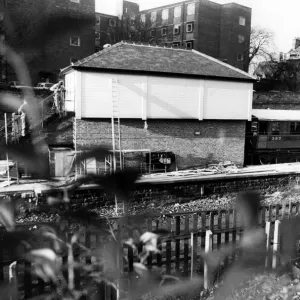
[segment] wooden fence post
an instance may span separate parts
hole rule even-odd
[[[191,250],[190,248],[191,254],[191,262],[190,270],[191,272],[190,277],[192,280],[193,276],[193,275],[195,267],[195,263],[196,257],[194,241],[194,234],[195,233],[191,232],[191,238],[190,242]]]
[[[211,230],[207,230],[206,232],[205,241],[205,252],[206,254],[210,252],[212,249],[212,238],[213,234]],[[207,290],[209,286],[208,269],[208,267],[207,262],[204,262],[204,289]]]
[[[16,261],[14,262],[11,264],[10,263],[9,270],[9,283],[11,284],[15,284],[16,278],[16,267],[17,263]],[[10,296],[10,300],[13,300],[12,296],[11,298]]]
[[[270,240],[270,236],[271,222],[269,221],[267,222],[266,223],[265,231],[266,235],[266,253],[267,253],[265,261],[265,267],[268,267],[269,263],[269,256]]]
[[[280,220],[276,220],[275,223],[274,234],[273,249],[273,253],[272,268],[275,269],[276,269],[277,265],[277,258],[279,247],[280,228]]]

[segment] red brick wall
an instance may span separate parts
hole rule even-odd
[[[161,151],[166,150],[174,152],[177,157],[177,164],[180,169],[192,166],[204,164],[208,162],[216,162],[229,160],[243,166],[244,154],[245,130],[245,121],[204,121],[200,122],[195,120],[148,120],[148,130],[144,129],[144,122],[141,120],[121,120],[121,145],[122,149],[149,149],[152,151]],[[111,136],[111,124],[110,120],[101,119],[86,119],[82,120],[76,120],[76,142],[77,150],[87,150],[101,145],[111,147],[112,143]],[[195,130],[200,131],[201,135],[196,137],[194,134]]]
[[[9,12],[11,20],[14,26],[14,33],[7,36],[8,43],[18,52],[22,54],[28,64],[31,76],[34,84],[46,78],[41,78],[38,72],[43,72],[52,73],[49,76],[51,81],[56,81],[60,69],[70,65],[70,59],[80,59],[92,54],[95,50],[95,34],[94,30],[95,18],[95,0],[81,0],[79,4],[71,2],[70,0],[15,0],[7,2],[7,8]],[[35,35],[50,18],[64,16],[64,22],[58,22],[51,25],[52,28],[46,32],[44,36],[37,39]],[[80,47],[75,47],[70,45],[70,36],[80,36],[81,42]],[[10,81],[15,79],[14,72],[10,69]],[[54,33],[57,34],[53,37],[49,35]]]

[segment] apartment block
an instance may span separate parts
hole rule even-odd
[[[192,1],[191,0],[145,10],[137,13],[135,5],[129,5],[128,1],[124,1],[123,18],[123,23],[127,25],[123,29],[123,33],[129,40],[145,42],[155,45],[170,47],[184,47],[188,49],[194,49],[208,55],[212,56],[244,71],[248,71],[248,64],[251,24],[251,8],[246,7],[235,3],[226,4],[222,5],[208,0],[198,0]]]

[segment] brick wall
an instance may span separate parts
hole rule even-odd
[[[95,0],[82,0],[79,4],[66,0],[15,0],[7,2],[7,6],[14,29],[13,33],[7,36],[8,43],[19,53],[24,57],[30,71],[30,74],[34,84],[47,78],[51,81],[56,81],[60,69],[70,65],[70,59],[81,59],[95,52],[95,34],[94,30],[95,18]],[[80,36],[80,47],[70,46],[70,36]],[[15,75],[14,70],[9,69],[9,80],[15,80]],[[49,26],[47,30],[37,37],[38,32],[43,30],[48,22]],[[49,23],[49,20],[53,17],[57,18],[56,22]]]
[[[250,44],[251,18],[251,8],[232,3],[221,6],[222,7],[220,29],[220,51],[219,58],[222,60],[226,59],[227,63],[245,71],[248,71],[249,46]],[[239,25],[239,16],[246,18],[246,22],[245,26]],[[239,34],[244,36],[245,40],[243,43],[238,43],[238,36]],[[238,52],[244,55],[244,61],[238,61],[237,59]]]
[[[179,169],[186,168],[207,163],[229,160],[243,166],[244,154],[245,132],[245,121],[204,121],[200,122],[195,120],[148,120],[148,129],[144,129],[144,122],[141,120],[121,120],[121,145],[122,149],[149,149],[152,151],[161,151],[166,150],[174,152],[177,158],[177,165]],[[100,145],[111,147],[112,143],[111,138],[111,124],[110,120],[88,119],[76,120],[76,142],[77,150],[87,150]],[[200,136],[194,136],[194,131],[200,131]]]

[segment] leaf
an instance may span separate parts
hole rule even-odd
[[[145,250],[149,251],[150,252],[158,253],[160,252],[157,246],[158,235],[151,232],[146,232],[140,237],[140,241],[145,244]]]
[[[7,231],[13,231],[15,228],[14,213],[14,209],[11,203],[5,203],[1,202],[0,207],[0,221]]]
[[[147,268],[144,264],[140,263],[133,263],[133,265],[135,272],[139,275],[144,278],[147,277],[148,277],[149,273]]]

